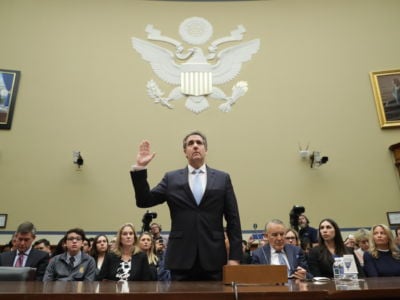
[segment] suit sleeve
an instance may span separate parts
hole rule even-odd
[[[136,203],[137,207],[142,208],[146,208],[154,206],[162,203],[166,201],[166,182],[167,180],[165,175],[163,179],[157,186],[157,187],[151,190],[149,184],[147,180],[147,170],[141,170],[139,171],[131,171],[130,173],[133,186],[135,193]]]
[[[55,262],[56,258],[52,258],[47,266],[45,273],[42,280],[43,282],[54,281],[55,275]]]
[[[313,247],[309,253],[308,260],[308,265],[310,273],[315,277],[319,276],[323,276],[321,274],[321,271],[319,267],[319,254],[317,250],[319,249]]]
[[[135,275],[133,280],[140,281],[148,281],[155,280],[152,275],[152,272],[148,262],[148,259],[146,254],[142,252],[141,252],[133,256],[132,260],[137,262],[135,267],[138,269],[136,271],[137,275]]]
[[[47,268],[49,261],[49,255],[46,253],[45,252],[39,260],[36,267],[36,280],[41,281],[42,281],[43,278]]]
[[[94,281],[96,277],[96,265],[95,260],[91,257],[89,257],[89,261],[87,265],[87,268],[86,273],[84,279],[84,281]]]
[[[374,259],[370,253],[368,252],[364,252],[364,268],[365,276],[368,277],[378,277],[378,272],[375,265],[374,260]]]
[[[242,235],[240,219],[237,201],[232,184],[229,174],[226,178],[226,185],[225,212],[224,212],[227,225],[227,233],[230,245],[229,255],[228,259],[232,260],[236,260],[240,261],[243,255],[242,246]]]

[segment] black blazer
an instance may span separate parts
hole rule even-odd
[[[147,254],[140,252],[132,256],[131,261],[131,266],[130,275],[127,281],[145,281],[152,280],[152,274],[149,266]],[[108,253],[104,259],[99,275],[96,279],[100,281],[105,280],[119,281],[119,278],[116,277],[118,268],[120,267],[121,262],[121,258],[113,253]]]
[[[26,261],[25,267],[29,267],[36,268],[36,280],[41,281],[45,273],[47,265],[48,265],[50,257],[48,253],[43,251],[32,248],[30,252]],[[11,266],[12,268],[17,252],[18,251],[14,250],[13,251],[5,252],[0,254],[0,266]]]
[[[334,259],[330,253],[328,255],[325,253],[329,252],[325,247],[319,246],[314,246],[310,251],[308,257],[308,263],[309,269],[313,276],[318,277],[324,277],[333,278],[333,267]],[[346,247],[346,254],[353,254],[357,267],[358,272],[358,276],[361,278],[365,277],[365,273],[360,265],[358,260],[354,253],[353,249]]]
[[[230,244],[229,259],[240,261],[242,256],[242,238],[240,221],[237,203],[229,174],[207,167],[207,185],[200,205],[197,204],[189,186],[188,177],[188,167],[174,171],[168,172],[157,186],[151,190],[147,181],[147,170],[136,171],[130,172],[136,196],[136,205],[141,208],[150,207],[167,202],[171,217],[171,230],[167,248],[165,264],[166,268],[172,270],[186,270],[191,269],[197,257],[204,271],[222,271],[222,266],[226,264],[228,258],[225,243],[223,220],[225,218],[227,225],[226,229]]]

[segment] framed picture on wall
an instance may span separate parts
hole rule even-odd
[[[370,77],[371,81],[377,110],[380,124],[381,128],[396,127],[400,127],[400,69],[398,70],[378,71],[370,73]]]
[[[0,214],[0,228],[6,228],[7,220],[7,216],[9,215],[5,214]]]
[[[20,75],[20,71],[8,70],[0,69],[0,129],[11,129],[11,127],[15,105]]]
[[[397,211],[393,212],[387,212],[387,216],[388,222],[390,226],[395,226],[400,225],[400,211]]]

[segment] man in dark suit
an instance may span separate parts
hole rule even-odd
[[[265,235],[269,243],[252,252],[252,264],[284,265],[288,266],[288,277],[291,278],[301,279],[312,278],[312,274],[308,273],[308,268],[305,256],[303,251],[300,247],[285,243],[285,237],[286,227],[282,221],[275,219],[266,224]]]
[[[197,131],[188,134],[183,141],[183,149],[189,165],[184,168],[166,173],[161,182],[155,188],[150,189],[147,179],[147,172],[146,168],[155,155],[150,150],[150,145],[148,141],[143,141],[140,145],[136,163],[132,168],[131,175],[136,197],[136,205],[142,209],[167,202],[170,210],[171,220],[171,230],[167,248],[165,265],[171,272],[171,280],[222,280],[222,267],[226,264],[234,265],[239,263],[242,256],[242,240],[240,220],[236,198],[229,174],[209,167],[204,163],[207,151],[207,138],[201,133]],[[230,245],[229,254],[225,246],[224,236],[223,217],[226,221],[226,231]]]
[[[31,222],[27,222],[20,224],[16,232],[16,250],[5,252],[0,254],[0,266],[23,267],[29,267],[36,268],[36,279],[41,281],[45,272],[47,265],[49,261],[49,256],[47,252],[41,251],[33,248],[32,244],[36,237],[36,230],[34,226]]]

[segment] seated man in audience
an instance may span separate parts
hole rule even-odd
[[[49,253],[49,255],[50,257],[52,253],[51,248],[50,242],[46,239],[39,239],[41,240],[37,240],[33,245],[33,246],[35,249],[43,251]]]
[[[85,234],[83,230],[79,228],[71,229],[65,234],[64,238],[66,250],[65,253],[60,254],[51,258],[49,265],[47,267],[43,281],[94,281],[96,272],[96,264],[94,258],[82,251],[83,241],[85,238]]]
[[[160,224],[156,223],[152,223],[150,226],[150,233],[152,234],[153,238],[154,242],[155,241],[159,240],[161,244],[163,244],[166,249],[168,242],[168,237],[161,234],[162,230],[162,228]]]
[[[303,279],[312,278],[312,274],[308,273],[308,268],[305,256],[303,250],[297,246],[285,243],[285,239],[286,227],[282,221],[275,219],[266,224],[265,233],[268,243],[262,247],[259,248],[252,253],[252,264],[286,265],[288,269],[288,274],[289,278]]]
[[[30,222],[26,222],[19,225],[15,234],[15,245],[16,249],[8,252],[0,253],[0,266],[23,267],[29,267],[36,268],[36,280],[42,280],[44,274],[49,260],[49,255],[45,252],[32,248],[32,244],[36,237],[36,229],[34,225]]]

